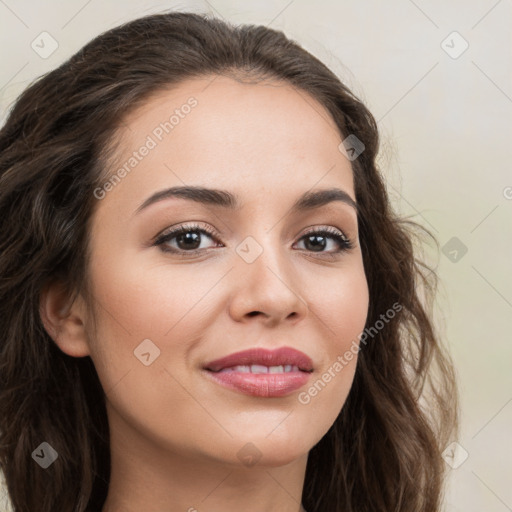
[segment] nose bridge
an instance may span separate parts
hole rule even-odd
[[[258,283],[263,279],[269,279],[268,273],[272,275],[274,280],[278,278],[273,274],[276,273],[284,279],[288,274],[292,276],[291,262],[287,253],[290,250],[284,246],[282,241],[279,236],[279,231],[277,227],[262,227],[256,230],[252,226],[250,233],[236,246],[236,253],[241,261],[237,262],[241,269],[245,269],[248,274],[247,278],[252,280],[254,277]]]
[[[292,316],[302,315],[307,308],[301,296],[300,286],[290,258],[290,249],[284,246],[279,237],[277,229],[266,229],[262,228],[245,237],[236,247],[237,259],[235,266],[235,278],[238,283],[236,287],[237,291],[232,304],[232,311],[235,316],[249,315],[254,316],[255,311],[262,313],[267,317],[271,317],[276,321]]]

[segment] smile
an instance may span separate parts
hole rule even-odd
[[[268,350],[257,347],[240,352],[234,353],[206,364],[202,369],[205,376],[220,385],[243,394],[266,398],[286,396],[306,385],[313,371],[313,366],[311,358],[302,352],[289,347],[282,347],[275,350]]]

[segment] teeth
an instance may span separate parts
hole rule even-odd
[[[248,366],[236,366],[231,369],[234,371],[236,371],[244,373],[250,373],[250,367]]]
[[[251,373],[257,374],[262,373],[269,373],[269,367],[266,366],[260,365],[251,365],[250,370],[251,368]],[[274,367],[270,367],[271,368],[276,368]]]
[[[232,372],[251,373],[256,374],[267,373],[271,374],[282,373],[294,372],[299,371],[298,367],[294,365],[286,365],[272,366],[268,367],[264,365],[259,365],[256,364],[252,365],[240,365],[228,368],[221,371],[228,372]]]

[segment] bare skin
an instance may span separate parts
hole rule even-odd
[[[357,357],[333,374],[332,367],[363,331],[368,309],[368,291],[359,242],[356,210],[345,201],[333,201],[314,209],[292,212],[291,207],[304,192],[340,188],[355,202],[351,162],[339,151],[340,135],[325,109],[308,95],[280,82],[243,83],[224,77],[189,80],[155,95],[123,121],[114,173],[152,136],[156,144],[98,203],[92,219],[90,278],[96,307],[97,331],[92,330],[91,315],[81,297],[67,309],[61,289],[53,285],[41,299],[45,326],[63,352],[74,357],[91,356],[105,391],[111,438],[112,471],[108,497],[102,512],[235,512],[299,512],[308,454],[336,420],[351,388]],[[253,346],[271,349],[284,346],[296,348],[312,358],[314,370],[306,385],[284,397],[256,397],[227,388],[205,377],[203,367],[207,362]],[[185,184],[220,189],[236,194],[241,204],[237,210],[178,197],[167,198],[135,212],[148,197],[161,190]],[[156,236],[175,227],[190,223],[214,230],[214,235],[199,233],[200,246],[194,251],[176,237],[162,245],[151,244]],[[307,231],[325,228],[344,234],[354,245],[345,251],[330,234],[324,238],[325,247],[316,250],[305,238]],[[158,140],[154,130],[193,96],[197,102],[172,129]],[[299,400],[331,367],[331,379],[305,404]],[[236,248],[263,249],[250,264]],[[134,353],[144,339],[152,340],[145,352],[147,366]],[[247,236],[257,243],[246,247]]]

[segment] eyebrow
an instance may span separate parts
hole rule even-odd
[[[223,190],[207,188],[199,186],[178,186],[162,190],[154,194],[148,198],[139,206],[135,212],[136,214],[153,204],[173,197],[186,199],[203,204],[215,206],[233,210],[241,208],[241,203],[236,194]],[[352,199],[348,193],[341,189],[337,188],[331,188],[314,191],[309,191],[300,196],[293,205],[291,209],[292,213],[319,208],[332,202],[339,201],[348,205],[358,211],[357,203]]]

